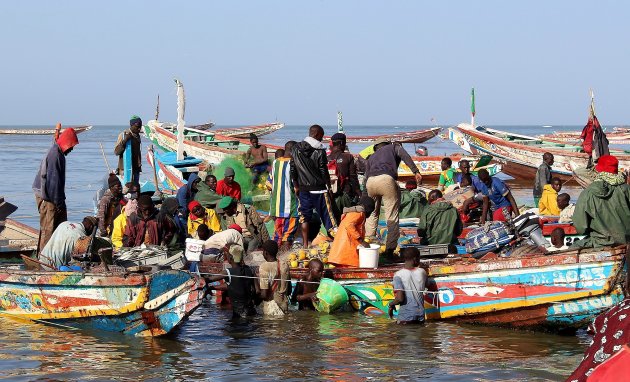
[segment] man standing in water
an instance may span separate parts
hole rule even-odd
[[[330,194],[330,179],[326,152],[324,146],[321,142],[325,133],[320,125],[312,125],[309,129],[309,136],[302,141],[294,145],[291,151],[290,171],[299,202],[298,210],[300,217],[301,229],[304,249],[308,247],[309,224],[313,215],[313,209],[315,209],[329,234],[338,226],[334,216]]]
[[[49,150],[41,163],[37,174],[32,185],[40,218],[40,236],[38,246],[38,250],[43,249],[59,224],[67,220],[67,212],[65,200],[66,157],[79,142],[75,131],[71,128],[67,128],[63,132]]]
[[[119,156],[117,174],[123,176],[124,172],[124,155],[127,148],[127,143],[131,142],[130,147],[131,151],[132,173],[131,181],[138,183],[139,181],[139,175],[142,170],[141,144],[140,131],[142,127],[142,121],[140,117],[135,115],[130,118],[130,128],[122,132],[118,137],[114,150],[115,154]]]
[[[543,163],[539,167],[536,173],[535,179],[535,183],[533,188],[533,192],[535,208],[539,208],[539,203],[543,193],[544,186],[551,183],[551,167],[554,162],[554,155],[546,151],[543,155]]]
[[[261,174],[267,171],[268,165],[268,156],[267,147],[259,144],[258,138],[255,134],[251,133],[250,136],[250,142],[251,146],[248,150],[245,156],[245,163],[246,167],[251,169],[253,176],[252,183],[257,184]]]

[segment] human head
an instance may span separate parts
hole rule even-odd
[[[205,241],[209,239],[212,234],[212,232],[206,224],[200,224],[197,229],[197,235],[199,239]]]
[[[554,229],[551,233],[551,242],[553,246],[557,248],[561,248],[564,244],[565,236],[565,232],[561,227],[560,229],[559,227]]]
[[[206,176],[204,182],[210,189],[216,191],[217,184],[217,180],[216,176],[210,174]]]
[[[190,202],[189,201],[188,208],[189,212],[194,215],[198,218],[203,217],[206,215],[206,211],[200,203],[199,201],[194,200]]]
[[[557,177],[553,177],[551,180],[551,185],[553,189],[557,192],[561,192],[560,191],[562,188],[562,183],[561,179]]]
[[[250,133],[250,142],[252,146],[257,147],[259,142],[258,138],[254,133]]]
[[[237,224],[230,224],[232,225],[228,226],[228,229],[233,229],[237,231],[242,234],[242,227],[241,227]]]
[[[322,261],[318,259],[314,259],[309,262],[308,267],[309,273],[311,277],[311,280],[315,280],[316,281],[321,280],[322,276],[323,278],[324,265]]]
[[[341,149],[341,150],[345,150],[346,142],[347,139],[345,134],[339,132],[334,134],[331,138],[331,143],[333,148],[335,147]]]
[[[231,245],[228,250],[229,256],[229,262],[233,264],[241,264],[243,259],[243,255],[244,249],[239,245]]]
[[[285,153],[285,157],[291,157],[291,153],[293,146],[298,142],[291,140],[287,142],[286,141],[284,148]]]
[[[618,164],[619,164],[618,160],[615,156],[609,155],[602,155],[599,159],[595,168],[596,172],[605,172],[613,174],[618,174]]]
[[[375,141],[374,147],[374,151],[376,151],[385,146],[391,143],[387,138],[379,138],[379,139]]]
[[[97,219],[93,216],[86,216],[82,221],[82,225],[83,225],[87,234],[90,234],[97,225]]]
[[[275,241],[271,240],[267,240],[262,244],[263,256],[267,262],[275,262],[277,259],[278,245]]]
[[[558,206],[561,210],[565,208],[569,205],[570,201],[570,195],[566,193],[562,193],[557,196],[557,202]]]
[[[492,179],[489,173],[486,169],[480,169],[478,172],[478,177],[481,182],[488,186],[491,186],[492,182]]]
[[[360,199],[359,204],[363,207],[364,211],[364,213],[366,217],[372,215],[375,209],[375,204],[374,199],[366,195],[363,195]]]
[[[316,140],[321,142],[323,138],[324,134],[324,130],[320,125],[314,124],[316,125],[312,125],[309,129],[309,137],[316,139]]]
[[[274,158],[277,159],[285,156],[285,150],[283,149],[277,149],[274,154]]]
[[[114,174],[110,174],[108,178],[108,187],[111,192],[114,196],[118,196],[122,195],[122,185],[120,179]]]
[[[150,196],[146,195],[141,195],[138,199],[138,205],[137,212],[138,210],[138,215],[140,218],[147,219],[151,216],[154,211],[154,205],[152,200]]]
[[[447,170],[452,167],[452,162],[451,158],[447,157],[446,157],[441,160],[441,168],[443,171]]]
[[[550,152],[545,152],[543,155],[543,160],[547,165],[552,166],[554,163],[554,158],[553,154],[549,153]]]
[[[414,247],[408,247],[406,248],[405,248],[401,251],[401,255],[405,263],[414,264],[412,265],[416,266],[420,263],[419,262],[420,253],[418,249]]]
[[[191,185],[191,189],[195,191],[198,191],[198,184],[200,183],[201,179],[202,178],[196,177],[193,181]]]
[[[233,168],[231,167],[226,167],[224,173],[224,180],[227,185],[229,185],[233,184],[235,175],[235,172]]]
[[[140,189],[140,185],[136,182],[129,182],[125,184],[126,191],[126,195],[127,199],[132,200],[134,200],[138,198]]]
[[[142,126],[142,121],[140,117],[136,115],[133,115],[130,119],[129,123],[130,125],[130,130],[135,133],[139,133],[140,130]]]
[[[472,185],[472,178],[470,174],[468,173],[463,173],[460,182],[460,187],[467,187],[471,185]]]
[[[429,203],[432,203],[437,200],[443,197],[443,196],[442,192],[436,189],[434,189],[429,193],[428,198]]]
[[[68,155],[79,142],[75,130],[71,128],[65,128],[56,141],[57,144],[64,155]]]
[[[228,216],[232,216],[236,213],[237,205],[237,200],[229,196],[223,196],[217,205],[219,211],[226,214]]]
[[[463,159],[459,161],[458,166],[462,174],[469,174],[470,172],[470,164],[469,160],[465,159]]]

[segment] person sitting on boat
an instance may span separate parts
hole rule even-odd
[[[197,173],[191,173],[188,178],[187,183],[180,187],[177,192],[176,196],[179,206],[179,210],[181,215],[180,219],[185,222],[187,219],[189,213],[188,208],[189,203],[193,201],[198,191],[199,184],[201,180]]]
[[[346,135],[342,133],[335,133],[331,138],[331,146],[330,153],[327,157],[329,173],[331,178],[331,187],[332,195],[336,208],[336,219],[339,219],[344,208],[354,206],[361,193],[354,156],[350,152],[346,152]]]
[[[243,243],[242,228],[236,224],[232,224],[225,230],[215,233],[210,232],[211,236],[204,242],[202,254],[210,256],[207,261],[213,262],[222,261],[225,253],[231,246],[236,245],[244,248]]]
[[[547,215],[554,216],[560,216],[560,209],[557,201],[559,192],[562,188],[562,181],[557,177],[553,177],[550,184],[544,184],[543,192],[538,205],[539,211],[539,215],[543,216]]]
[[[468,175],[470,178],[470,184],[477,193],[480,187],[480,182],[478,177],[471,173],[471,168],[470,161],[466,159],[461,159],[458,164],[459,172],[454,173],[454,181],[462,187],[461,183],[464,175]]]
[[[574,242],[572,247],[600,248],[606,246],[611,246],[630,243],[630,186],[626,184],[624,176],[618,173],[618,159],[610,154],[600,157],[595,168],[598,173],[596,178],[580,195],[576,204],[573,216],[573,223],[579,235],[587,235],[584,239]]]
[[[121,248],[123,244],[124,231],[127,223],[127,219],[132,213],[136,213],[138,204],[137,203],[140,187],[138,183],[130,182],[125,185],[123,192],[125,195],[125,203],[122,207],[121,212],[114,220],[111,235],[112,244],[115,249]]]
[[[258,284],[254,282],[255,276],[251,268],[243,262],[244,248],[239,246],[230,246],[227,258],[230,266],[222,271],[220,275],[206,278],[206,280],[209,284],[214,282],[223,280],[225,283],[215,286],[209,285],[210,289],[226,291],[231,302],[233,313],[232,319],[240,319],[255,315],[254,299],[258,293]]]
[[[407,218],[419,218],[421,215],[423,210],[428,203],[425,192],[418,188],[417,180],[413,179],[407,181],[405,184],[405,189],[401,190],[401,199],[399,213],[399,217],[404,219]]]
[[[79,142],[76,134],[72,127],[64,130],[51,147],[42,161],[32,185],[40,218],[40,236],[38,246],[40,250],[47,244],[52,234],[61,223],[67,220],[67,212],[65,200],[66,157]]]
[[[51,268],[56,270],[63,266],[68,265],[72,259],[72,255],[75,251],[76,242],[87,236],[90,236],[97,223],[97,219],[92,216],[86,216],[81,223],[67,222],[62,222],[53,233],[49,241],[38,256],[40,262],[50,265]]]
[[[563,228],[557,227],[551,232],[550,239],[552,247],[548,248],[546,252],[555,252],[565,250],[569,248],[565,243],[565,238],[566,234]]]
[[[448,244],[458,245],[457,237],[461,234],[463,227],[458,211],[451,203],[444,200],[441,190],[432,190],[429,194],[428,199],[429,205],[424,209],[419,221],[418,232],[418,236],[422,238],[421,244],[427,245]]]
[[[142,121],[140,117],[135,115],[130,118],[130,128],[119,134],[117,141],[115,145],[114,152],[119,158],[117,171],[117,175],[123,176],[124,172],[124,154],[127,148],[127,143],[130,142],[131,154],[132,174],[131,181],[135,182],[139,182],[139,175],[142,171],[142,163],[141,142],[140,131],[142,128]]]
[[[230,196],[238,200],[241,200],[241,187],[239,183],[235,181],[235,170],[231,167],[226,167],[224,174],[224,178],[218,181],[216,189],[217,194],[224,196]]]
[[[184,244],[187,234],[185,226],[181,224],[181,220],[179,218],[179,202],[174,198],[170,197],[163,200],[158,216],[158,221],[162,227],[163,237],[163,241],[167,247],[171,248],[180,246]]]
[[[452,168],[452,158],[446,157],[442,159],[440,164],[442,172],[441,172],[438,184],[438,190],[443,191],[447,188],[455,183],[454,177],[455,173],[455,169]]]
[[[119,216],[126,201],[123,195],[123,189],[119,178],[114,174],[110,174],[108,178],[108,188],[103,195],[98,204],[98,209],[97,218],[99,222],[99,235],[105,237],[110,237],[113,230],[114,220]]]
[[[263,315],[270,316],[278,316],[288,313],[288,305],[291,286],[291,278],[289,272],[289,267],[286,261],[281,261],[277,259],[278,245],[274,240],[268,240],[262,245],[264,261],[259,267],[258,279],[260,294],[262,301],[261,306]]]
[[[197,227],[201,224],[205,224],[215,232],[221,231],[221,226],[216,211],[212,209],[204,208],[198,201],[194,200],[188,204],[189,213],[187,223],[187,235],[193,238],[197,238]]]
[[[535,180],[533,190],[534,204],[536,208],[539,208],[539,202],[542,197],[544,190],[545,185],[550,184],[552,179],[551,172],[551,167],[554,162],[554,155],[546,151],[543,155],[543,160],[542,164],[538,168],[536,173]]]
[[[324,272],[324,265],[322,261],[318,259],[312,259],[308,265],[308,273],[304,276],[296,283],[296,287],[293,291],[291,300],[293,304],[298,303],[298,310],[315,310],[315,303],[317,303],[317,291]]]
[[[344,208],[341,222],[331,247],[328,259],[329,263],[339,266],[358,267],[359,263],[358,246],[370,248],[369,244],[365,242],[365,226],[366,218],[373,213],[375,206],[374,200],[366,195],[361,198],[358,206]]]
[[[204,182],[197,183],[197,192],[195,195],[194,200],[198,201],[201,205],[205,208],[215,209],[217,203],[221,200],[221,195],[217,194],[216,190],[217,186],[217,180],[215,176],[211,174],[209,174],[205,177]]]
[[[573,216],[575,209],[575,204],[570,202],[571,199],[569,194],[563,193],[558,195],[557,199],[557,203],[560,210],[559,218],[558,223],[571,223],[573,220]]]
[[[123,247],[136,247],[143,244],[148,245],[163,245],[162,240],[163,236],[161,227],[157,219],[157,211],[150,196],[146,195],[141,195],[138,199],[138,205],[137,212],[130,215],[127,219],[123,239]]]
[[[404,260],[404,266],[394,274],[393,282],[394,298],[388,305],[388,311],[389,317],[393,319],[393,314],[396,309],[396,305],[399,305],[397,320],[397,324],[423,324],[425,319],[423,290],[424,291],[428,276],[426,270],[419,267],[419,261],[420,253],[417,248],[409,247],[403,249],[401,254]]]
[[[511,221],[512,215],[517,216],[520,214],[515,200],[510,190],[505,183],[496,177],[491,177],[486,169],[480,169],[478,173],[481,189],[477,197],[483,204],[482,211],[482,215],[479,223],[484,224],[488,215],[488,210],[492,211],[492,221]]]
[[[269,239],[269,234],[267,229],[257,210],[253,207],[247,207],[232,197],[226,196],[221,199],[218,205],[217,211],[221,217],[222,226],[228,226],[235,224],[241,227],[244,246],[248,254],[258,249],[263,243]]]
[[[274,220],[274,229],[273,240],[276,241],[282,250],[288,250],[293,243],[295,234],[298,227],[298,209],[297,198],[291,181],[290,160],[291,151],[296,142],[294,141],[289,141],[285,144],[284,155],[275,159],[272,165],[272,169],[269,175],[269,181],[271,185],[270,206],[269,216]]]
[[[245,167],[251,169],[253,175],[252,182],[254,185],[258,183],[260,175],[268,171],[269,161],[267,147],[264,145],[259,144],[259,139],[254,133],[250,133],[250,146],[245,155]]]

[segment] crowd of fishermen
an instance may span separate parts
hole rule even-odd
[[[323,143],[324,129],[318,125],[311,126],[306,137],[301,142],[287,141],[283,149],[276,150],[274,159],[269,165],[268,150],[254,134],[250,138],[251,146],[244,158],[246,168],[250,169],[255,183],[264,176],[270,193],[269,218],[273,220],[274,230],[270,236],[263,219],[255,208],[242,203],[241,185],[235,180],[235,169],[226,167],[222,180],[208,173],[203,180],[193,173],[174,197],[162,199],[159,210],[150,195],[141,194],[139,180],[141,169],[141,119],[135,115],[130,121],[130,128],[119,135],[114,151],[120,158],[117,172],[108,177],[108,188],[100,200],[96,217],[88,216],[80,223],[67,222],[65,199],[65,158],[79,142],[73,129],[67,129],[58,137],[41,164],[33,185],[40,218],[39,258],[56,270],[68,266],[80,243],[97,228],[99,240],[96,248],[106,247],[108,242],[113,248],[160,245],[172,248],[183,247],[187,237],[203,241],[205,259],[217,262],[228,261],[232,266],[213,278],[230,280],[227,287],[238,315],[251,313],[252,305],[237,301],[253,301],[255,296],[263,301],[263,311],[286,311],[288,280],[288,265],[277,260],[277,254],[293,247],[307,248],[322,226],[332,242],[328,262],[341,267],[359,266],[358,248],[376,239],[380,216],[384,219],[387,231],[383,257],[392,262],[405,262],[408,272],[396,276],[395,285],[405,285],[400,290],[424,290],[415,287],[426,283],[426,273],[416,272],[418,255],[410,249],[397,254],[401,211],[411,208],[419,219],[418,234],[421,245],[455,244],[465,224],[477,219],[482,226],[487,221],[509,222],[521,213],[508,185],[482,168],[473,174],[469,160],[459,160],[457,172],[448,156],[441,161],[442,171],[437,188],[423,195],[410,196],[422,182],[422,175],[408,152],[398,142],[378,141],[355,156],[348,151],[345,134],[337,133],[331,137],[329,147]],[[630,187],[618,170],[618,161],[611,155],[600,156],[595,166],[596,180],[582,192],[575,205],[571,204],[569,194],[560,193],[562,186],[560,179],[551,177],[553,154],[546,153],[536,175],[533,191],[538,214],[558,216],[561,222],[573,222],[578,233],[587,237],[573,245],[595,247],[628,243],[630,239]],[[321,277],[324,265],[318,260],[309,262],[309,273],[293,294],[300,307],[312,306],[317,283]],[[244,256],[261,249],[266,262],[259,270],[259,282],[248,281],[256,279],[244,263]],[[122,175],[124,150],[131,150],[132,180],[123,185],[118,175]],[[402,191],[398,181],[398,168],[401,162],[405,163],[414,175]],[[556,237],[556,249],[564,246]]]

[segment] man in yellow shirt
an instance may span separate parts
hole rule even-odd
[[[551,179],[551,184],[545,184],[543,188],[543,192],[538,206],[539,210],[539,215],[560,216],[560,209],[557,200],[558,194],[562,188],[562,183],[560,179],[556,177]]]
[[[198,201],[194,200],[188,204],[189,213],[187,225],[187,232],[190,237],[197,238],[197,229],[199,225],[204,224],[215,233],[221,231],[221,227],[215,210],[203,207]]]

